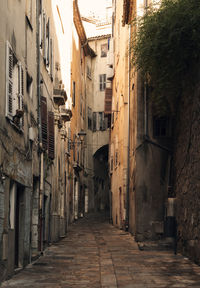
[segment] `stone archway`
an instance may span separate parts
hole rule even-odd
[[[109,199],[110,185],[109,171],[108,162],[108,155],[109,147],[108,145],[104,145],[96,151],[93,157],[94,177],[93,176],[94,182],[94,200],[95,210],[98,211],[105,211],[105,210],[109,211],[110,203]]]

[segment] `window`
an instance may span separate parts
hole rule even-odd
[[[27,71],[26,76],[26,88],[28,95],[29,93],[30,98],[32,98],[32,93],[33,79]]]
[[[16,57],[9,42],[7,42],[6,68],[6,116],[17,126],[21,129],[23,128],[23,118],[24,106],[23,102],[24,100],[24,71],[21,63]]]
[[[96,125],[97,127],[96,123],[97,125],[96,120],[97,116],[96,118],[96,112],[93,112],[93,132],[94,132],[97,130]]]
[[[153,120],[153,136],[156,137],[170,137],[170,124],[169,117],[154,117]]]
[[[53,39],[50,39],[50,73],[51,79],[53,82],[54,67],[54,46]]]
[[[41,96],[41,104],[40,102],[41,109],[40,107],[41,111],[41,122],[42,138],[42,145],[44,150],[48,149],[47,148],[47,132],[48,134],[47,129],[47,101],[45,97],[43,96]]]
[[[104,120],[104,119],[103,115],[104,116],[103,112],[99,112],[99,130],[101,131],[106,129],[103,129],[104,123],[103,124]]]
[[[107,42],[106,44],[102,44],[101,47],[101,57],[107,57],[108,47]]]
[[[55,145],[54,128],[54,113],[49,111],[48,114],[48,154],[49,158],[53,160],[55,157]]]
[[[46,25],[46,40],[45,38],[46,43],[45,48],[46,46],[45,57],[44,59],[46,64],[49,68],[50,64],[50,18],[48,18],[48,21]]]
[[[108,38],[108,50],[110,50],[110,40],[112,39]]]
[[[52,81],[53,81],[54,65],[54,45],[53,40],[51,37],[50,22],[50,18],[47,18],[47,17],[44,11],[42,13],[42,2],[40,2],[40,6],[39,25],[40,25],[39,30],[39,40],[41,52],[42,55],[44,60],[44,63]]]
[[[46,15],[43,11],[42,24],[42,54],[45,61],[46,61],[46,34],[47,30],[46,32],[47,19]]]
[[[115,151],[115,168],[118,164],[118,151]]]
[[[104,91],[106,87],[106,74],[100,74],[100,91]]]
[[[87,64],[87,76],[90,80],[91,78],[91,69]]]
[[[104,131],[108,129],[108,119],[109,118],[105,117],[104,112],[92,112],[91,108],[88,107],[88,129],[94,131],[92,132],[100,131]]]
[[[105,112],[99,112],[99,120],[98,118],[99,122],[99,129],[100,131],[104,131],[107,130],[108,124],[107,118],[105,118],[104,113]]]
[[[72,105],[75,106],[75,81],[73,81],[73,83],[72,90],[73,88],[72,93]]]
[[[88,129],[91,130],[92,130],[92,109],[88,107]]]
[[[42,16],[39,17],[40,27],[40,44],[41,52],[43,56],[44,62],[49,73],[52,78],[53,76],[53,41],[50,37],[50,18],[47,18],[47,17],[44,11],[42,15]]]
[[[42,4],[42,0],[40,0],[39,3],[39,42],[40,48],[42,51],[43,41],[43,19]]]

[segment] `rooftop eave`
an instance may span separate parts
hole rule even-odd
[[[96,55],[92,48],[89,46],[87,38],[85,31],[80,14],[77,2],[77,0],[74,0],[73,5],[74,16],[73,18],[74,22],[78,35],[80,39],[81,44],[84,50],[85,55],[88,56],[95,57]]]

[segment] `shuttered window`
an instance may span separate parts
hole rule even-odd
[[[55,157],[55,143],[54,122],[54,113],[49,111],[48,114],[48,155],[50,159],[54,159]]]
[[[95,132],[97,129],[97,119],[96,121],[97,117],[97,113],[95,112],[93,112],[93,131]]]
[[[39,3],[39,14],[40,12],[39,17],[39,44],[41,49],[42,49],[43,43],[43,20],[42,5],[42,1],[40,0]]]
[[[107,114],[111,114],[112,112],[112,88],[106,88],[105,93],[105,104],[104,113]]]
[[[91,130],[92,130],[92,109],[88,107],[88,129]]]
[[[24,71],[21,62],[19,62],[13,52],[11,45],[7,41],[6,58],[6,116],[15,123],[15,125],[19,127],[21,130],[23,127],[23,123],[24,101]]]
[[[6,116],[9,116],[7,117],[12,118],[13,114],[13,52],[11,47],[9,43],[7,41],[7,54],[6,59],[7,57],[6,69],[6,106]]]
[[[19,82],[18,87],[19,93],[18,92],[17,106],[17,110],[19,114],[20,112],[22,116],[23,115],[21,118],[19,124],[21,129],[22,128],[23,130],[24,125],[24,71],[22,67],[21,63],[19,63],[18,68],[19,73],[18,80]]]
[[[23,110],[23,105],[24,107],[23,103],[24,89],[24,73],[21,63],[18,66],[18,87],[17,104],[17,109],[22,110]]]
[[[48,18],[48,21],[46,27],[46,65],[49,66],[50,64],[50,18]]]
[[[43,51],[43,57],[45,62],[47,57],[46,51],[47,53],[46,46],[46,15],[47,14],[43,13],[43,17],[42,22],[43,25],[42,26],[43,32],[42,30],[43,34],[42,36],[43,36],[42,44],[43,43],[42,47]]]
[[[53,82],[54,67],[54,50],[53,39],[50,39],[50,73],[51,79]]]
[[[100,91],[104,91],[106,87],[106,74],[101,74],[99,75],[100,85]]]
[[[42,143],[43,149],[47,150],[47,102],[45,97],[43,96],[41,96],[41,121],[42,137]]]

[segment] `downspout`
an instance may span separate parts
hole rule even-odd
[[[41,103],[40,84],[41,80],[40,75],[40,24],[39,20],[40,12],[40,0],[37,0],[36,17],[36,36],[37,64],[37,93],[38,99],[37,105],[38,111],[37,115],[38,129],[39,149],[39,171],[40,175],[39,196],[39,219],[40,243],[39,248],[42,254],[43,250],[43,230],[42,232],[43,226],[43,173],[43,160],[42,143],[42,139],[41,118]]]
[[[131,54],[130,50],[131,40],[130,42],[131,34],[131,25],[129,25],[129,45],[128,50],[129,48],[128,67],[128,136],[127,153],[127,171],[126,188],[127,186],[126,193],[126,213],[125,226],[125,230],[128,231],[129,229],[129,207],[130,201],[129,188],[130,182],[129,178],[130,172],[130,163],[129,159],[130,149],[130,66]]]

